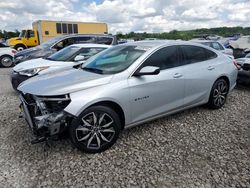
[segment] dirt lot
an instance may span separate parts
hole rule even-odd
[[[24,120],[18,118],[19,111],[17,94],[10,88],[8,69],[0,69],[0,187],[71,187],[84,187],[88,186],[101,187],[197,187],[250,187],[250,90],[246,88],[236,89],[231,93],[224,108],[212,111],[202,107],[189,110],[167,117],[124,131],[117,143],[113,148],[103,153],[94,155],[82,153],[73,147],[68,140],[54,141],[49,149],[42,144],[33,145],[29,144],[29,133],[28,128]]]

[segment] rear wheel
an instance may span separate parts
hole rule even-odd
[[[208,106],[213,109],[218,109],[222,107],[225,104],[229,89],[229,86],[225,79],[221,79],[223,78],[219,79],[214,83],[214,84],[211,91],[209,99]]]
[[[116,112],[112,109],[108,107],[104,106],[92,106],[81,113],[77,119],[75,119],[69,129],[70,137],[73,144],[75,146],[80,150],[89,153],[98,153],[103,151],[111,147],[116,141],[118,139],[121,128],[121,123],[119,117]]]
[[[6,55],[2,56],[0,58],[0,65],[1,67],[5,67],[5,68],[13,66],[13,60],[12,56]]]
[[[18,51],[21,51],[27,48],[25,46],[21,44],[17,44],[17,45],[13,47]]]

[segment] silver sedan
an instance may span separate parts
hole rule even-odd
[[[114,46],[89,59],[80,69],[73,69],[57,73],[38,76],[22,83],[18,88],[21,93],[20,98],[24,116],[37,137],[33,143],[54,139],[64,131],[68,131],[72,142],[77,148],[85,152],[94,153],[101,152],[111,147],[116,141],[122,129],[137,125],[151,120],[196,106],[205,104],[209,107],[215,109],[221,108],[225,104],[228,93],[236,86],[237,72],[237,66],[233,60],[212,48],[190,42],[178,41],[142,41]]]

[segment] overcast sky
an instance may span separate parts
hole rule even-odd
[[[250,0],[56,0],[0,0],[0,29],[7,30],[30,28],[33,21],[42,19],[76,21],[96,21],[108,23],[109,31],[114,34],[118,32],[126,33],[131,31],[140,32],[167,32],[175,29],[180,30],[226,26],[241,26],[245,27],[250,26]]]

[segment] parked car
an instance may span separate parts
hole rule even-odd
[[[140,41],[142,42],[127,43],[109,48],[90,59],[79,69],[72,69],[55,74],[41,75],[28,80],[21,84],[18,89],[21,93],[20,98],[24,116],[37,138],[32,143],[44,141],[63,132],[68,131],[72,142],[77,148],[85,152],[95,153],[103,151],[111,147],[117,140],[122,129],[146,122],[151,120],[196,106],[205,104],[214,109],[220,108],[225,104],[228,92],[235,88],[238,70],[233,60],[219,52],[203,45],[182,41]]]
[[[29,60],[21,63],[15,66],[11,74],[11,79],[12,87],[16,90],[19,84],[28,79],[37,75],[45,74],[52,71],[65,69],[66,68],[71,68],[74,66],[80,65],[81,64],[89,58],[94,55],[110,47],[110,45],[94,44],[76,44],[69,46],[53,54],[46,58],[41,58]]]
[[[248,83],[249,85],[250,81],[250,54],[247,54],[244,58],[240,58],[236,59],[237,64],[241,67],[238,74],[238,80],[237,78],[238,83]]]
[[[235,58],[239,58],[243,57],[247,54],[250,53],[250,35],[246,35],[248,36],[241,36],[236,40],[231,40],[230,43],[231,48],[234,50],[234,54]]]
[[[236,59],[237,65],[238,63],[241,67],[243,65],[245,61],[249,61],[250,59],[250,54],[246,54],[248,55],[245,55],[245,57],[239,58]]]
[[[225,48],[224,45],[223,45],[219,42],[218,41],[204,40],[192,40],[192,42],[197,42],[201,44],[203,44],[210,47],[223,53],[228,55],[233,56],[233,50],[229,48]]]
[[[9,67],[13,66],[13,58],[16,52],[17,51],[8,46],[2,43],[0,43],[0,67]]]
[[[74,34],[70,35],[65,35],[56,37],[36,47],[31,48],[20,51],[14,56],[14,63],[17,64],[24,61],[37,58],[43,57],[47,57],[52,54],[70,45],[80,43],[93,43],[111,45],[116,45],[117,41],[116,36],[102,34],[90,35],[81,35]]]

